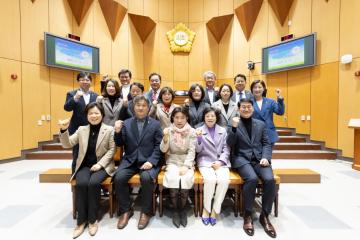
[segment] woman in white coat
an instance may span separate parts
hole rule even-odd
[[[219,94],[219,100],[214,103],[212,107],[219,109],[221,113],[219,122],[218,123],[220,126],[225,127],[232,124],[232,118],[238,115],[238,109],[237,105],[233,100],[232,102],[231,98],[233,94],[233,90],[231,86],[227,84],[224,84],[220,86],[218,96]]]

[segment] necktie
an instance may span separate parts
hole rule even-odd
[[[155,101],[157,99],[156,95],[157,97],[157,93],[158,92],[154,91],[152,97],[152,101]]]

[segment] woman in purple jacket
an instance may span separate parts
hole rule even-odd
[[[202,214],[202,222],[206,225],[215,225],[217,216],[221,213],[221,206],[228,188],[229,182],[229,176],[230,160],[229,162],[230,149],[226,143],[227,134],[226,129],[217,124],[221,119],[219,110],[212,107],[209,107],[204,110],[203,117],[205,124],[196,130],[197,138],[196,148],[197,156],[197,164],[204,180],[204,206]],[[214,195],[214,200],[212,208],[210,206]]]

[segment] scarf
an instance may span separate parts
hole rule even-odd
[[[180,148],[180,149],[185,150],[186,146],[185,145],[186,141],[186,137],[189,135],[191,128],[191,127],[187,122],[184,127],[180,129],[178,128],[173,124],[172,123],[172,128],[171,132],[173,136],[173,140],[175,145]]]

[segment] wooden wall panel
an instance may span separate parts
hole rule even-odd
[[[157,26],[159,33],[159,47],[160,45],[159,54],[159,71],[162,76],[164,80],[164,82],[173,82],[174,80],[173,72],[174,66],[174,57],[171,51],[170,50],[168,41],[166,37],[166,32],[173,28],[175,24],[171,23],[159,22]]]
[[[159,59],[160,61],[159,52],[160,47],[159,42],[159,36],[158,29],[159,28],[155,27],[148,37],[144,43],[144,78],[147,80],[150,73],[155,72],[162,74],[159,70]],[[145,88],[149,90],[149,82],[145,80]]]
[[[207,22],[208,21],[212,18],[218,16],[219,16],[219,0],[204,0],[203,9],[204,7],[204,16],[203,21]]]
[[[340,4],[340,0],[334,0],[330,1],[313,1],[312,8],[312,31],[317,33],[317,64],[321,64],[338,61],[339,51],[339,24]]]
[[[48,1],[38,1],[35,5],[30,1],[25,0],[21,0],[20,4],[21,14],[21,43],[22,61],[39,64],[44,64],[44,32],[49,31],[48,12]]]
[[[173,23],[174,17],[174,0],[159,0],[159,21],[170,23]]]
[[[204,6],[204,0],[190,0],[189,3],[189,22],[200,22],[203,20],[204,16],[204,9],[203,4]]]
[[[50,121],[43,121],[41,126],[37,125],[42,116],[50,115],[50,95],[49,72],[48,67],[22,62],[22,97],[23,125],[23,149],[37,148],[40,141],[47,141],[52,139],[50,132]]]
[[[223,15],[232,14],[234,13],[234,4],[233,0],[219,0],[218,5],[219,3],[219,16]]]
[[[9,0],[4,0],[1,5],[0,12],[0,57],[17,60],[21,60],[20,37],[20,12],[19,1]]]
[[[291,21],[291,25],[289,27],[289,33],[294,34],[296,38],[297,37],[311,33],[311,6],[312,0],[294,0],[294,1],[290,9],[289,16],[289,20]]]
[[[203,71],[211,70],[215,72],[216,73],[218,73],[219,59],[219,46],[216,41],[216,40],[210,31],[205,26],[204,33],[204,40],[202,44],[203,48],[203,55],[204,53],[203,60]]]
[[[337,119],[338,113],[338,84],[339,86],[338,78],[339,74],[338,63],[334,63],[324,64],[314,67],[311,72],[311,139],[325,142],[326,147],[333,148],[337,148],[337,129],[338,123]]]
[[[234,32],[233,24],[236,23],[236,19],[233,18],[230,22],[219,44],[219,57],[218,78],[221,79],[229,78],[233,77],[234,67],[234,40],[233,36]]]
[[[84,42],[92,45],[94,42],[94,8],[95,4],[91,4],[91,5],[84,18],[82,21],[80,26],[79,27],[77,23],[75,17],[73,17],[72,24],[73,34],[80,36],[82,42]]]
[[[203,46],[204,40],[204,36],[206,33],[206,29],[207,29],[204,23],[200,22],[198,23],[189,23],[189,28],[196,32],[197,35],[196,35],[194,43],[192,47],[192,51],[189,54],[189,82],[195,82],[199,80],[202,80],[202,74],[204,70],[203,68],[204,54],[204,50]]]
[[[144,15],[144,0],[130,0],[132,1],[128,1],[128,12],[131,13],[140,15]]]
[[[159,18],[159,0],[147,0],[145,1],[144,2],[144,15],[147,16],[148,16],[155,21],[157,21]]]
[[[111,53],[111,62],[112,66],[111,69],[112,75],[117,77],[120,70],[120,69],[129,67],[129,20],[128,15],[126,15],[120,28],[115,40],[113,42],[112,40],[111,48],[112,46]]]
[[[53,0],[49,1],[49,32],[60,36],[65,37],[67,34],[72,32],[72,14],[68,1],[60,0]]]
[[[22,99],[21,84],[22,79],[21,70],[21,62],[17,61],[0,58],[0,102],[5,103],[2,107],[1,129],[0,142],[1,149],[0,154],[0,160],[17,157],[21,156],[22,142],[22,114],[21,103]],[[15,80],[10,79],[11,74],[17,74],[18,78]]]
[[[133,21],[129,21],[129,69],[131,69],[133,76],[134,79],[144,79],[143,50],[143,45],[142,41],[137,32],[135,27],[132,22]]]
[[[238,75],[236,74],[241,73],[246,74],[248,70],[247,69],[247,65],[246,63],[249,59],[249,44],[246,39],[242,31],[240,24],[239,24],[237,19],[235,18],[233,21],[233,25],[234,31],[233,35],[234,39],[233,38],[234,44],[234,53],[233,57],[234,65],[234,69],[233,76]]]
[[[281,41],[281,37],[288,34],[289,28],[287,24],[288,20],[288,16],[287,19],[286,19],[284,24],[282,27],[276,16],[276,15],[271,7],[269,7],[268,10],[269,11],[268,16],[268,25],[267,42],[267,46],[279,43]]]
[[[174,11],[174,23],[177,24],[178,22],[182,22],[187,25],[189,21],[189,0],[174,0],[174,7],[173,5]]]

